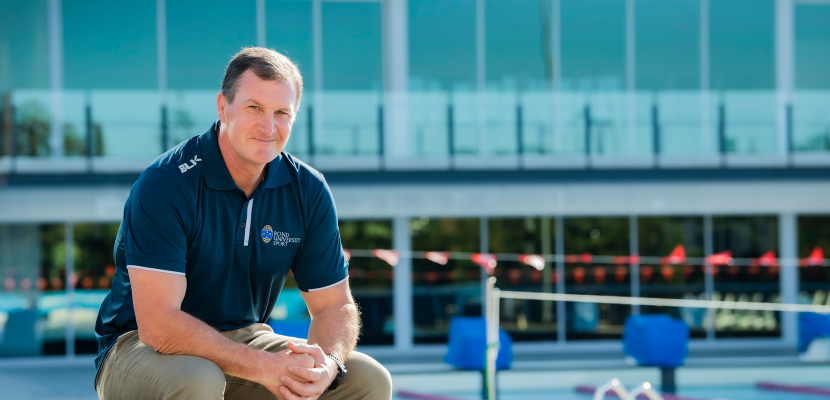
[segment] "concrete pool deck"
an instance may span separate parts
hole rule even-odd
[[[526,353],[517,352],[511,370],[500,371],[498,379],[499,389],[509,397],[511,393],[569,393],[573,393],[573,388],[581,384],[598,385],[616,377],[630,387],[645,381],[659,384],[660,372],[658,368],[631,366],[620,353]],[[677,383],[680,388],[699,388],[741,385],[749,387],[759,380],[798,384],[813,384],[830,383],[830,363],[801,363],[794,352],[772,350],[762,353],[748,354],[744,351],[708,353],[695,352],[690,355],[685,366],[677,370]],[[8,359],[0,359],[0,400],[93,400],[98,398],[93,387],[95,371],[91,354],[69,358],[60,356]],[[399,355],[393,351],[365,349],[387,367],[392,374],[395,389],[437,394],[456,394],[458,398],[474,398],[481,388],[481,373],[474,371],[458,371],[442,362],[443,352],[435,350]]]

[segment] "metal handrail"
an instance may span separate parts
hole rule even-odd
[[[627,399],[625,400],[636,400],[640,394],[645,394],[649,400],[665,400],[653,387],[650,383],[646,382],[629,392]]]
[[[625,387],[621,385],[618,379],[612,379],[612,380],[602,385],[595,390],[594,396],[594,400],[604,400],[606,392],[609,390],[613,390],[621,400],[622,399],[626,400],[629,399],[629,394]]]
[[[630,392],[622,385],[620,383],[618,379],[612,379],[612,380],[602,385],[595,390],[593,400],[604,400],[607,391],[612,390],[620,399],[627,400],[636,400],[640,394],[645,394],[649,400],[665,400],[653,387],[649,382],[645,382]]]

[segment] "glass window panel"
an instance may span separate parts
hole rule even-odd
[[[830,216],[822,215],[806,215],[798,217],[798,258],[807,258],[817,248],[821,249],[824,254],[830,254]],[[826,305],[830,305],[830,272],[830,268],[823,266],[804,266],[799,268],[799,303]]]
[[[408,96],[410,132],[409,137],[409,148],[412,154],[420,157],[445,155],[449,154],[449,132],[450,114],[455,121],[455,109],[451,104],[451,97],[448,93],[434,92],[410,92]],[[454,140],[452,146],[458,146]]]
[[[432,156],[452,153],[463,154],[477,153],[478,149],[477,122],[477,101],[473,91],[477,89],[476,48],[476,1],[464,0],[449,2],[437,0],[413,0],[408,2],[409,10],[409,86],[411,90],[409,104],[409,137],[411,153],[420,156]],[[447,95],[425,92],[448,91],[455,92]]]
[[[509,0],[485,0],[486,53],[486,62],[485,67],[488,89],[517,90],[536,90],[545,89],[551,75],[549,34],[550,30],[550,10],[548,1],[530,0],[513,1]]]
[[[778,147],[777,138],[776,114],[777,102],[776,93],[772,91],[732,91],[721,94],[718,104],[713,104],[711,109],[712,123],[712,131],[717,132],[718,116],[720,111],[718,107],[723,107],[723,113],[725,120],[726,152],[748,154],[765,154],[775,153]]]
[[[481,316],[481,267],[469,260],[457,260],[451,259],[444,265],[425,259],[417,258],[412,260],[413,276],[413,326],[415,343],[446,343],[449,323],[453,316]],[[433,219],[426,217],[411,220],[412,250],[418,252],[427,251],[480,252],[480,219]]]
[[[156,7],[154,2],[115,2],[103,0],[65,0],[63,4],[64,64],[65,87],[71,89],[157,89]],[[124,16],[129,15],[129,23],[125,23]],[[177,52],[178,48],[172,47],[171,53]]]
[[[45,0],[32,1],[26,0],[9,0],[0,2],[0,92],[15,88],[47,88],[49,84],[48,60],[48,42],[47,5]]]
[[[638,149],[649,151],[653,151],[655,145],[659,146],[659,153],[663,155],[692,156],[715,152],[717,143],[714,128],[710,129],[703,129],[701,107],[702,101],[700,92],[671,90],[654,93],[645,93],[641,92],[637,94],[636,113]],[[654,134],[655,122],[659,131],[658,143],[654,142]],[[707,135],[705,144],[702,135]]]
[[[624,0],[562,0],[560,4],[561,38],[561,88],[566,92],[561,94],[558,110],[560,121],[556,130],[561,134],[555,140],[555,152],[562,154],[585,154],[586,150],[594,154],[614,154],[629,153],[626,104],[620,91],[625,89],[626,64],[626,16]],[[590,139],[586,140],[586,120],[590,117],[591,123]]]
[[[312,2],[300,0],[269,0],[266,4],[266,39],[267,47],[273,48],[289,57],[299,68],[303,78],[304,94],[301,107],[293,126],[291,137],[285,149],[293,154],[309,154],[309,148],[309,111],[312,107],[313,96],[309,95],[314,88],[313,36],[312,27]]]
[[[27,156],[46,155],[50,152],[48,143],[50,104],[47,89],[49,85],[48,59],[48,31],[46,1],[31,1],[12,0],[0,2],[0,156],[12,155],[12,129],[17,128],[18,138],[15,154]],[[33,115],[37,115],[36,119],[32,120]]]
[[[322,118],[322,129],[314,132],[315,147],[325,154],[374,155],[379,153],[379,109],[382,86],[381,37],[381,5],[377,3],[324,3],[322,11],[323,27],[323,86],[327,91],[326,95],[313,105]]]
[[[211,124],[217,120],[216,97],[219,90],[218,85],[216,90],[180,90],[168,92],[168,120],[171,145],[185,140],[210,128]]]
[[[358,257],[353,254],[349,262],[350,285],[353,296],[358,304],[361,311],[362,327],[360,337],[360,345],[385,345],[392,344],[394,340],[393,301],[392,291],[393,283],[393,269],[388,263],[375,257]],[[341,239],[344,249],[368,250],[377,249],[392,249],[392,222],[388,220],[376,221],[364,221],[346,220],[339,223]]]
[[[573,90],[619,90],[625,88],[625,31],[625,0],[561,0],[561,28],[562,88]]]
[[[324,3],[322,11],[323,27],[323,84],[326,90],[382,90],[381,31],[381,5],[377,3]]]
[[[381,102],[380,92],[368,91],[337,91],[324,93],[319,101],[315,103],[315,112],[322,112],[324,117],[323,132],[314,131],[315,146],[318,152],[325,154],[345,154],[354,156],[365,155],[377,155],[380,151],[380,145],[379,134],[380,130],[378,113]]]
[[[797,151],[830,151],[830,117],[825,106],[830,103],[830,76],[827,72],[830,68],[830,9],[830,5],[810,4],[795,4],[795,83],[798,90],[794,97],[794,146]]]
[[[774,0],[731,0],[709,2],[710,44],[710,74],[711,88],[720,90],[749,89],[773,89],[775,85],[774,38]]]
[[[38,226],[33,224],[0,225],[0,277],[2,281],[0,287],[0,331],[3,339],[0,343],[0,357],[10,357],[33,356],[42,354],[42,347],[41,325],[38,321],[38,301],[39,291],[37,281],[41,260],[40,244],[41,234]]]
[[[168,86],[172,89],[210,89],[218,92],[221,86],[224,70],[231,57],[244,47],[256,45],[256,6],[254,0],[223,1],[219,0],[181,0],[167,2],[167,10]]]
[[[312,1],[300,0],[268,0],[266,4],[266,40],[267,46],[289,57],[299,68],[303,77],[303,85],[305,90],[313,89],[314,64],[313,59]]]
[[[659,91],[670,90],[698,90],[700,86],[700,30],[699,25],[700,5],[699,0],[664,1],[660,0],[636,0],[636,18],[636,85],[639,90]]]
[[[9,154],[12,142],[11,134],[13,129],[16,137],[15,154],[22,156],[45,156],[50,154],[50,148],[49,141],[51,125],[51,92],[47,90],[37,90],[21,89],[12,93],[8,93],[2,98],[3,112],[3,131],[5,136],[3,142],[8,145],[8,150],[4,149],[4,154]]]
[[[490,154],[505,155],[517,154],[518,148],[518,129],[517,125],[518,119],[518,94],[507,92],[489,92],[484,95],[484,113],[483,117],[485,118],[487,139],[486,146],[486,153]]]
[[[66,247],[65,238],[66,230],[64,224],[49,224],[39,226],[40,234],[40,252],[42,256],[39,278],[36,286],[41,293],[38,302],[38,311],[40,315],[42,325],[43,353],[47,355],[66,354],[66,324],[67,320],[66,285]]]
[[[552,218],[506,218],[492,219],[488,220],[489,248],[490,253],[529,254],[552,254],[554,245],[554,224]],[[555,303],[531,300],[503,299],[500,304],[500,327],[510,333],[514,341],[557,340],[557,332]],[[505,290],[536,292],[552,292],[556,282],[556,276],[553,272],[554,264],[546,262],[542,271],[517,261],[500,261],[496,270],[497,286]]]
[[[801,89],[830,89],[830,76],[827,72],[830,68],[830,18],[830,5],[806,4],[795,4],[795,72],[796,88]]]
[[[551,134],[553,129],[552,113],[553,107],[552,97],[549,92],[541,91],[534,91],[522,93],[519,100],[522,108],[522,139],[523,153],[528,154],[541,154],[550,153],[553,148],[553,135]]]
[[[565,253],[570,255],[583,254],[615,256],[630,254],[629,227],[629,218],[602,217],[602,218],[565,218],[564,223],[564,236]],[[630,306],[622,305],[587,303],[567,303],[567,340],[583,340],[621,338],[624,321],[630,313]],[[565,264],[565,281],[567,293],[582,294],[596,294],[626,296],[630,296],[630,269],[618,275],[615,266],[609,265],[573,262]]]
[[[157,85],[156,11],[154,3],[139,2],[121,3],[98,0],[73,0],[63,4],[65,85],[67,89],[63,96],[65,151],[66,155],[87,155],[86,141],[92,137],[92,155],[120,157],[155,156],[162,150],[160,133],[161,115]],[[130,23],[124,25],[122,15],[131,15]],[[88,116],[93,119],[87,124]],[[93,131],[87,132],[89,126]]]
[[[410,0],[409,5],[409,57],[410,89],[418,91],[425,90],[472,90],[476,88],[476,2],[472,0],[462,0],[449,2],[438,0]]]
[[[776,217],[756,216],[751,217],[723,217],[713,218],[713,228],[714,252],[731,251],[734,258],[757,258],[770,251],[780,254],[778,250],[778,221]],[[748,302],[780,302],[779,268],[728,265],[714,267],[715,290],[713,300]],[[716,312],[714,321],[716,337],[780,337],[780,313],[721,309]]]
[[[687,257],[703,257],[703,219],[699,217],[647,217],[638,219],[639,237],[639,248],[641,257],[667,257],[678,245],[682,245]],[[640,268],[640,292],[642,297],[649,297],[706,300],[704,271],[701,265],[654,265],[642,264]],[[678,319],[682,319],[690,329],[691,338],[705,337],[707,326],[705,325],[706,309],[641,306],[641,312],[645,314],[658,313],[669,314]]]
[[[478,123],[479,112],[478,111],[479,103],[477,91],[455,91],[450,94],[450,98],[453,108],[453,143],[455,154],[477,154],[479,150]]]
[[[94,329],[97,317],[101,304],[109,291],[115,271],[112,247],[118,231],[119,223],[96,223],[92,224],[74,224],[75,254],[75,259],[74,263],[77,280],[75,286],[73,317],[75,333],[75,348],[76,354],[97,354],[98,344],[95,336]]]
[[[775,120],[776,110],[775,95],[770,91],[775,88],[774,0],[732,0],[710,2],[710,84],[712,89],[719,91],[732,91],[721,94],[711,102],[710,120],[712,131],[717,132],[719,107],[723,106],[726,128],[726,152],[747,154],[774,153],[777,149],[776,124]],[[759,90],[771,90],[765,94]]]

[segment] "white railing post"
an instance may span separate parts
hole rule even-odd
[[[409,229],[409,217],[396,217],[393,221],[393,249],[399,253],[399,263],[394,267],[393,290],[394,346],[397,351],[410,351],[413,346],[413,304],[412,281],[411,235]]]
[[[497,360],[499,348],[499,289],[495,288],[496,277],[490,277],[486,282],[486,290],[484,294],[486,309],[485,317],[486,335],[485,376],[485,380],[487,400],[494,400],[497,398],[496,387],[496,378]]]
[[[67,358],[74,358],[75,354],[75,335],[74,312],[74,287],[76,279],[74,269],[74,224],[68,221],[65,225],[65,255],[66,259],[65,266],[66,290],[65,292],[66,306],[66,329],[65,327],[66,355]]]
[[[792,213],[781,213],[779,217],[779,232],[780,268],[779,282],[781,303],[798,304],[799,280],[799,273],[797,260],[798,254],[798,241],[797,216]],[[797,313],[788,312],[781,315],[781,332],[783,341],[793,347],[797,347],[799,331]]]

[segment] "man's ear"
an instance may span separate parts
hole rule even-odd
[[[221,92],[219,92],[216,99],[217,105],[217,109],[219,120],[225,123],[225,110],[228,103],[227,97]]]

